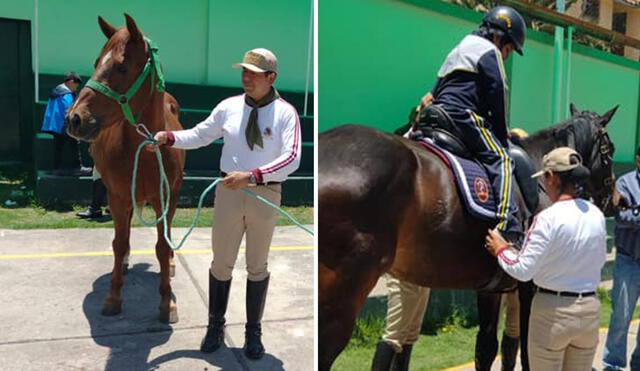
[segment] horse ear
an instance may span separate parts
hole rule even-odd
[[[579,112],[573,103],[570,103],[570,110],[571,116],[576,116]]]
[[[132,17],[125,13],[126,22],[126,26],[129,32],[130,36],[130,41],[141,41],[142,39],[142,35],[140,31]]]
[[[100,16],[98,16],[98,22],[101,29],[103,33],[107,38],[108,39],[110,39],[116,31],[116,28],[110,24]]]
[[[608,124],[615,113],[619,107],[619,105],[616,105],[616,106],[603,115],[602,118],[601,125],[604,127]]]

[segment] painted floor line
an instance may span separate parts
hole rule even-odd
[[[0,255],[0,260],[36,259],[39,258],[57,258],[80,257],[103,256],[113,256],[113,251],[98,251],[96,252],[79,252],[57,253],[29,254],[12,254]],[[275,246],[270,249],[272,251],[296,251],[313,250],[314,246]],[[187,249],[185,250],[177,250],[176,253],[182,255],[211,254],[211,249]],[[130,255],[155,255],[155,249],[147,249],[145,250],[132,250]],[[246,248],[241,248],[240,251],[245,252]]]

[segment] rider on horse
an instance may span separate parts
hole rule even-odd
[[[432,90],[434,104],[423,111],[414,137],[421,138],[423,126],[431,124],[427,121],[435,116],[429,110],[438,110],[447,117],[459,138],[473,155],[483,164],[492,183],[497,202],[497,227],[511,242],[516,242],[522,234],[522,229],[515,216],[517,209],[515,204],[512,184],[513,162],[507,151],[508,127],[507,123],[508,107],[508,89],[503,61],[507,59],[513,49],[521,55],[525,39],[526,25],[521,15],[515,10],[506,6],[497,6],[487,12],[477,30],[463,39],[449,54],[439,70],[437,82]]]

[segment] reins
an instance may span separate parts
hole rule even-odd
[[[165,83],[159,58],[157,46],[145,36],[145,41],[148,46],[150,55],[140,74],[126,92],[122,94],[95,80],[89,80],[85,86],[110,98],[118,103],[123,113],[125,120],[137,130],[135,131],[145,138],[139,145],[135,154],[131,190],[131,198],[134,211],[143,225],[148,226],[154,226],[162,221],[164,229],[164,237],[171,249],[176,250],[181,247],[197,224],[205,196],[223,179],[216,179],[204,190],[200,196],[196,213],[187,232],[178,245],[173,244],[168,234],[168,226],[167,215],[169,211],[170,199],[170,185],[164,167],[160,149],[156,146],[155,153],[158,164],[160,176],[159,194],[160,194],[161,215],[152,221],[145,220],[136,200],[136,183],[140,152],[145,145],[152,144],[157,146],[157,142],[144,124],[138,122],[143,110],[134,115],[129,102],[138,91],[148,76],[151,78],[149,96],[153,94],[154,88],[159,92],[165,92]],[[314,235],[313,231],[301,224],[285,211],[261,196],[246,189],[241,190],[273,208],[309,234]]]
[[[132,180],[131,195],[134,211],[144,226],[153,226],[162,221],[164,228],[164,237],[169,246],[174,250],[181,248],[183,244],[195,227],[199,218],[205,196],[222,181],[221,177],[215,180],[200,194],[197,209],[191,224],[187,232],[178,245],[174,245],[168,235],[167,220],[167,214],[169,209],[170,199],[170,191],[169,184],[163,164],[161,152],[157,146],[155,153],[160,173],[160,200],[162,213],[159,217],[152,221],[146,221],[143,217],[140,209],[135,201],[136,179],[139,160],[139,155],[143,147],[148,144],[158,145],[158,144],[146,127],[140,122],[136,127],[137,132],[145,138],[138,147],[135,154]],[[313,236],[314,232],[302,224],[281,208],[259,195],[246,189],[242,189],[243,192],[259,200],[274,209],[287,218],[297,226]]]

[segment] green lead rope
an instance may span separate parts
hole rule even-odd
[[[146,138],[138,147],[135,154],[132,178],[131,197],[134,211],[143,225],[148,226],[156,226],[161,220],[163,223],[165,240],[173,250],[180,249],[197,224],[205,197],[222,179],[216,179],[204,190],[200,196],[197,209],[188,231],[177,246],[173,243],[168,235],[168,228],[167,215],[169,210],[170,200],[170,191],[169,182],[163,165],[162,156],[159,148],[156,148],[155,153],[158,162],[160,173],[160,187],[159,185],[161,209],[162,213],[159,217],[151,221],[145,220],[136,200],[136,186],[137,172],[139,161],[139,155],[143,147],[148,144],[152,144],[157,145],[157,141],[155,141],[144,125],[138,124],[135,129]],[[246,189],[242,189],[242,191],[261,201],[277,211],[306,232],[313,236],[314,232],[296,220],[289,214],[281,208],[259,195]]]

